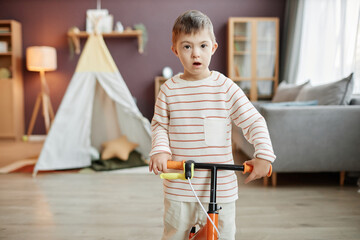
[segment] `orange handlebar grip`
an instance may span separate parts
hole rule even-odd
[[[247,173],[251,173],[253,169],[253,166],[246,163],[243,164],[244,168],[243,174]]]
[[[270,167],[269,171],[267,175],[267,177],[270,177],[272,174],[272,165],[270,165]]]
[[[170,169],[174,169],[183,170],[183,165],[185,161],[180,161],[182,162],[176,161],[167,161],[167,168]]]
[[[243,164],[244,168],[243,174],[247,173],[251,173],[253,169],[253,166],[246,163]],[[269,171],[267,175],[267,177],[270,177],[272,174],[272,165],[270,165],[270,167]]]

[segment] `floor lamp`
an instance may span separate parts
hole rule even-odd
[[[54,118],[54,114],[49,95],[49,89],[46,82],[45,75],[45,71],[51,71],[56,70],[57,66],[57,61],[56,52],[55,48],[51,47],[43,46],[35,46],[31,47],[28,47],[26,51],[27,67],[28,71],[35,71],[40,73],[41,85],[41,92],[38,94],[27,133],[27,137],[29,137],[33,130],[34,125],[36,120],[41,102],[44,120],[45,121],[46,133],[48,133],[52,122]]]

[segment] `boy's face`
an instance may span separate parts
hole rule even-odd
[[[194,34],[189,34],[181,33],[178,37],[175,45],[172,46],[172,50],[175,54],[180,60],[184,68],[184,73],[182,77],[187,80],[199,80],[208,77],[210,74],[209,66],[212,56],[218,47],[217,43],[213,43],[212,39],[208,30],[204,29]]]

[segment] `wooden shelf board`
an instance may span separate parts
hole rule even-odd
[[[116,31],[109,33],[101,33],[101,34],[104,38],[108,38],[115,37],[113,38],[130,37],[134,37],[138,38],[138,49],[139,53],[143,53],[144,49],[143,48],[143,34],[141,30],[126,30],[122,32],[114,32]],[[85,31],[80,31],[79,33],[69,32],[67,35],[70,37],[85,38],[89,36],[90,34]]]
[[[242,51],[236,51],[235,50],[234,55],[250,55],[251,53],[252,52]]]
[[[101,34],[103,37],[137,37],[142,36],[142,31],[140,30],[127,30],[123,32],[122,32],[101,33]],[[74,36],[82,38],[88,37],[90,34],[85,31],[81,31],[80,33],[68,33],[68,36]]]
[[[11,56],[12,54],[12,52],[1,53],[0,51],[0,56]]]
[[[237,41],[250,41],[251,39],[245,36],[234,36],[234,40]]]
[[[274,97],[272,95],[258,95],[258,100],[270,100]]]

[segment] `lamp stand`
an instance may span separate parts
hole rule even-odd
[[[46,83],[45,75],[45,71],[40,71],[41,87],[41,91],[38,95],[37,98],[32,115],[29,127],[27,134],[28,138],[31,135],[38,113],[40,106],[41,102],[42,104],[42,110],[45,123],[46,131],[47,134],[49,130],[52,123],[54,119],[54,114],[51,102],[49,95],[49,89]]]

